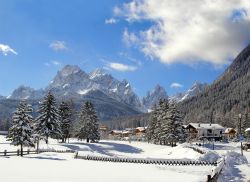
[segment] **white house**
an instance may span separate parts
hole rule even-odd
[[[8,135],[8,131],[0,131],[0,135]]]
[[[186,128],[188,132],[192,138],[205,138],[210,139],[214,138],[215,140],[219,140],[221,139],[223,134],[225,130],[225,128],[218,124],[202,123],[189,123]]]

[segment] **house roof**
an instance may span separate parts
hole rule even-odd
[[[226,134],[231,132],[232,131],[236,132],[237,131],[233,128],[226,128],[225,132],[223,133],[227,133]]]
[[[137,127],[136,130],[143,131],[147,129],[147,127]]]
[[[7,135],[8,133],[8,131],[0,131],[0,135]]]
[[[220,126],[222,125],[217,124],[203,123],[189,123],[189,125],[197,129],[224,129],[224,127]]]

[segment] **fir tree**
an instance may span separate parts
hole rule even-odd
[[[13,115],[12,119],[13,119],[12,123],[14,124],[10,127],[9,132],[7,137],[10,142],[11,140],[11,144],[17,146],[19,146],[20,144],[21,150],[21,156],[23,156],[23,146],[34,147],[34,145],[32,135],[32,129],[31,124],[33,120],[33,117],[29,114],[33,111],[31,105],[28,105],[25,101],[21,101],[19,105]]]
[[[148,142],[153,142],[154,144],[155,136],[155,131],[157,120],[157,112],[158,106],[155,105],[153,108],[152,114],[151,114],[148,126],[146,131],[146,135]]]
[[[243,132],[246,136],[245,130],[248,128],[250,128],[250,118],[248,117],[248,113],[245,113],[244,119],[242,125],[242,134]]]
[[[67,138],[69,138],[70,134],[71,122],[71,110],[68,103],[64,102],[62,102],[59,107],[59,111],[60,121],[62,133],[62,142],[66,142]]]
[[[171,147],[172,146],[178,141],[179,142],[184,142],[186,138],[186,134],[184,128],[182,127],[183,123],[183,121],[181,115],[179,111],[176,107],[176,103],[172,103],[169,108],[168,114],[167,116],[169,132],[168,131],[166,139],[171,143]]]
[[[46,145],[48,142],[48,138],[51,137],[60,138],[61,136],[61,132],[59,116],[58,111],[56,104],[56,101],[53,95],[49,92],[45,97],[43,101],[40,104],[39,109],[38,111],[39,115],[36,119],[35,127],[35,131],[39,136],[40,137],[44,138],[46,142]]]
[[[86,139],[88,143],[89,141],[94,142],[97,140],[100,140],[99,127],[99,121],[92,103],[90,102],[86,102],[82,108],[79,119],[79,128],[80,128],[77,134],[78,139]]]

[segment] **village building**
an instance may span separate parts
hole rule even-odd
[[[190,138],[196,138],[203,139],[205,138],[209,140],[213,139],[217,140],[221,140],[224,132],[225,130],[225,128],[218,124],[202,123],[191,123],[186,126],[186,129],[188,133]]]
[[[139,127],[135,128],[135,135],[139,136],[143,136],[147,133],[146,132],[147,127]]]
[[[8,131],[0,131],[0,135],[8,135]]]
[[[236,137],[237,131],[233,128],[226,128],[225,133],[224,131],[224,135],[227,139],[231,139]]]
[[[99,129],[100,133],[101,140],[102,139],[106,139],[108,137],[109,131],[107,126],[105,125],[100,125]]]

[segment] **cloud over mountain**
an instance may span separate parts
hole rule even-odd
[[[193,64],[198,62],[209,63],[217,66],[227,64],[231,58],[236,56],[250,38],[250,0],[222,0],[218,1],[208,0],[193,0],[189,1],[177,0],[133,0],[129,2],[114,8],[114,14],[119,17],[123,17],[131,23],[146,21],[152,22],[152,26],[147,29],[133,31],[129,32],[126,30],[123,34],[127,41],[132,41],[132,43],[137,43],[137,47],[146,55],[157,60],[159,60],[163,63],[168,64],[176,63]]]

